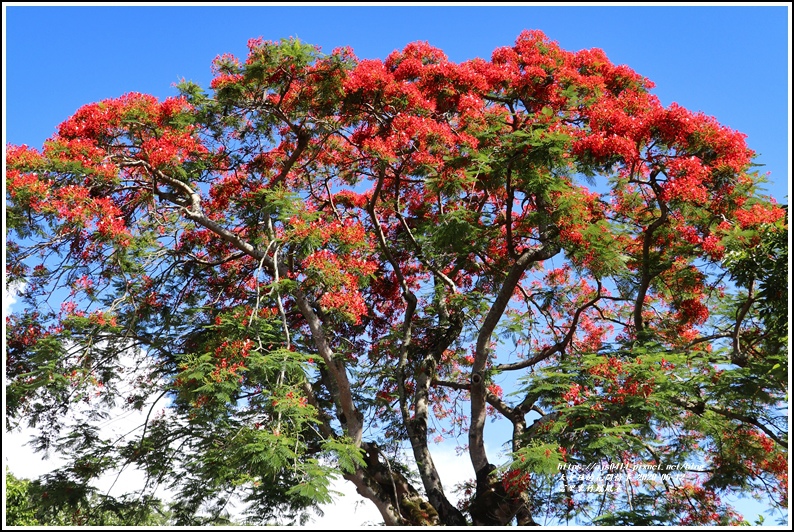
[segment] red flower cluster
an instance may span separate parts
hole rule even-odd
[[[516,497],[527,490],[531,481],[530,473],[517,469],[513,469],[506,471],[502,478],[502,484],[507,494],[512,497]]]
[[[594,385],[603,389],[598,398],[608,402],[621,404],[631,397],[649,397],[653,391],[653,379],[642,381],[635,376],[631,374],[631,368],[625,366],[624,362],[617,358],[609,357],[606,362],[597,364],[589,368],[588,372],[595,377]]]

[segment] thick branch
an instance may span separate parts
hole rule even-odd
[[[390,526],[397,526],[402,525],[399,512],[389,499],[381,496],[367,481],[365,470],[358,469],[354,474],[344,474],[343,477],[355,485],[358,493],[375,504],[384,520],[385,525]]]
[[[501,318],[513,294],[525,271],[533,262],[550,258],[558,253],[560,249],[560,245],[548,243],[539,248],[524,251],[516,261],[508,273],[496,298],[487,315],[479,332],[476,345],[475,358],[471,372],[471,417],[469,439],[470,458],[476,471],[480,471],[489,464],[484,446],[483,433],[485,421],[486,389],[484,374],[488,356],[488,347],[493,331]]]
[[[439,516],[435,508],[424,499],[405,476],[392,468],[387,458],[383,455],[383,462],[379,459],[383,454],[374,442],[362,442],[362,448],[365,452],[364,457],[366,468],[358,470],[355,475],[345,475],[346,478],[354,482],[358,488],[359,493],[375,502],[388,525],[430,526],[439,524]]]
[[[310,137],[305,131],[297,130],[296,134],[297,136],[297,142],[295,150],[292,153],[279,174],[271,181],[271,186],[283,182],[290,171],[309,143]],[[291,123],[291,127],[295,128]]]
[[[644,326],[642,318],[642,311],[644,307],[645,297],[651,281],[656,274],[651,274],[650,259],[650,248],[654,232],[666,222],[668,218],[668,207],[661,198],[662,192],[655,178],[661,172],[658,168],[649,175],[649,182],[656,196],[661,213],[660,217],[655,220],[646,228],[643,242],[642,257],[642,275],[638,289],[633,315],[634,319],[635,330],[638,335],[644,330]]]
[[[350,383],[343,363],[336,359],[323,330],[322,322],[310,305],[304,293],[298,289],[295,293],[295,300],[310,329],[315,346],[326,364],[328,370],[338,387],[338,396],[339,404],[345,417],[345,422],[348,434],[356,445],[360,445],[363,431],[363,417],[356,408],[352,396]]]
[[[748,289],[748,294],[747,299],[742,306],[738,309],[732,337],[733,351],[731,359],[737,365],[743,367],[747,362],[747,356],[742,352],[740,339],[741,329],[741,325],[750,309],[754,301],[753,296],[754,280],[751,280]]]

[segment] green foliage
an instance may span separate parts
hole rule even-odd
[[[547,476],[551,476],[558,473],[561,455],[554,443],[544,443],[539,441],[535,441],[528,445],[521,448],[512,454],[513,460],[509,467],[512,469],[517,469]]]
[[[50,475],[38,480],[19,479],[7,470],[6,475],[6,524],[13,526],[162,526],[170,524],[169,512],[164,509],[160,501],[146,497],[125,496],[120,498],[115,498],[99,494],[95,489],[87,489],[61,475]]]
[[[354,473],[357,467],[365,467],[366,465],[363,456],[363,450],[353,445],[351,441],[338,439],[339,440],[330,440],[324,443],[323,449],[331,453],[336,458],[338,467],[341,472],[350,474]]]
[[[763,224],[757,233],[734,230],[726,240],[727,250],[724,262],[726,267],[730,272],[738,286],[747,288],[757,282],[755,297],[759,304],[758,308],[759,316],[764,323],[769,352],[773,352],[785,349],[789,333],[788,308],[788,293],[786,289],[789,280],[788,261],[789,234],[784,218],[773,224]],[[742,244],[740,238],[757,238],[758,244],[751,247]]]
[[[514,455],[513,467],[548,476],[557,472],[556,483],[562,482],[568,471],[604,474],[600,469],[616,462],[632,464],[699,464],[706,474],[699,475],[704,484],[722,491],[739,493],[762,485],[773,476],[773,472],[749,469],[742,463],[772,462],[785,447],[785,440],[778,443],[757,434],[750,422],[762,419],[784,424],[783,412],[772,418],[768,408],[779,408],[777,384],[748,378],[750,374],[757,375],[759,370],[736,367],[719,370],[711,364],[714,356],[707,351],[675,352],[653,343],[609,351],[607,355],[584,354],[544,368],[531,382],[527,393],[540,398],[545,407],[557,411],[553,424],[538,420],[531,440]],[[614,525],[638,525],[670,522],[671,516],[663,513],[652,516],[637,503],[638,510],[603,514],[598,523]],[[661,477],[640,482],[640,494],[633,497],[665,498],[666,485],[659,482]],[[719,466],[707,468],[704,451],[713,446],[718,450]],[[736,447],[734,436],[736,432],[752,435],[741,449]],[[565,468],[559,470],[551,464],[558,461],[559,451],[569,454],[569,449],[575,449],[574,455],[563,456]],[[619,492],[603,496],[618,499],[623,495]],[[561,446],[559,450],[553,448],[557,441]],[[570,480],[574,486],[577,473]],[[694,440],[690,434],[702,435]],[[581,485],[588,486],[589,478]]]
[[[25,479],[20,479],[15,476],[6,467],[5,482],[5,506],[6,510],[5,519],[6,524],[10,526],[35,526],[40,524],[36,517],[36,511],[29,494],[29,489],[30,481]]]

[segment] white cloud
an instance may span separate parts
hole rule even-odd
[[[323,516],[313,518],[312,524],[322,528],[337,529],[348,529],[381,524],[383,519],[380,513],[372,502],[362,497],[357,493],[354,485],[350,482],[340,478],[332,482],[331,489],[342,493],[333,503],[322,506]]]
[[[4,285],[3,304],[3,317],[8,316],[11,312],[11,308],[18,300],[15,296],[24,288],[24,284],[13,284],[11,285]]]
[[[47,456],[34,452],[29,443],[37,434],[36,429],[26,428],[12,430],[7,430],[3,439],[3,451],[5,464],[14,475],[20,478],[34,479],[51,472],[60,467],[66,465],[66,460],[60,454],[52,452]],[[116,471],[110,471],[95,481],[93,485],[103,493],[117,496],[126,492],[131,491],[143,485],[144,477],[142,472],[128,468],[120,474]],[[110,411],[109,421],[101,429],[100,436],[105,438],[126,433],[141,425],[146,413],[124,411],[118,407]]]
[[[60,457],[51,456],[48,460],[34,452],[28,444],[35,434],[34,429],[25,429],[17,431],[6,431],[3,440],[3,450],[5,465],[16,477],[32,479],[52,471],[65,463]]]
[[[3,452],[5,464],[17,478],[35,479],[66,465],[66,459],[57,452],[51,451],[46,456],[35,452],[29,443],[39,432],[35,429],[25,427],[10,430],[6,427],[3,443]],[[118,407],[111,408],[107,413],[107,420],[99,428],[99,437],[107,439],[118,439],[134,432],[139,434],[148,413],[148,405],[142,412]],[[109,470],[91,484],[103,494],[118,496],[141,489],[146,481],[144,472],[128,466],[121,471]],[[122,372],[130,379],[134,379],[137,373],[145,371],[143,352],[138,352],[138,357],[128,352],[121,354],[118,362]],[[84,418],[97,406],[92,403],[85,404],[81,402],[72,406],[65,424]],[[156,496],[164,497],[162,490]],[[67,344],[67,351],[71,348],[71,344]]]

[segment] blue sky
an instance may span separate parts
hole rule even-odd
[[[625,64],[657,83],[654,91],[666,106],[673,102],[714,116],[723,124],[748,134],[747,142],[759,155],[757,162],[772,174],[767,192],[784,204],[790,194],[790,9],[785,3],[771,6],[667,7],[647,5],[633,7],[512,5],[508,6],[393,6],[249,6],[242,7],[192,6],[65,7],[4,4],[4,142],[40,147],[62,121],[84,104],[134,91],[165,97],[177,93],[172,85],[184,77],[207,87],[211,78],[210,63],[215,56],[228,52],[245,57],[247,39],[260,36],[270,40],[296,36],[329,52],[337,46],[351,46],[358,58],[381,58],[415,40],[429,41],[456,62],[478,57],[489,58],[495,47],[511,45],[522,29],[540,29],[565,49],[602,48],[614,63]]]
[[[654,6],[618,7],[596,6],[381,6],[340,7],[331,5],[299,7],[257,6],[233,7],[203,6],[56,7],[50,6],[5,6],[5,141],[38,146],[55,131],[55,127],[83,104],[137,90],[163,97],[176,93],[172,84],[183,77],[207,86],[210,79],[210,62],[217,55],[228,51],[244,57],[247,39],[260,36],[274,40],[295,35],[330,52],[334,47],[350,45],[359,58],[380,58],[412,41],[425,40],[445,51],[451,60],[460,61],[476,57],[488,58],[497,46],[511,45],[522,29],[540,29],[567,50],[600,47],[614,63],[626,64],[657,83],[655,91],[664,104],[675,103],[715,116],[721,123],[748,134],[748,144],[760,154],[758,162],[773,174],[769,192],[781,202],[787,202],[789,138],[789,8],[782,4],[774,6],[670,7]]]

